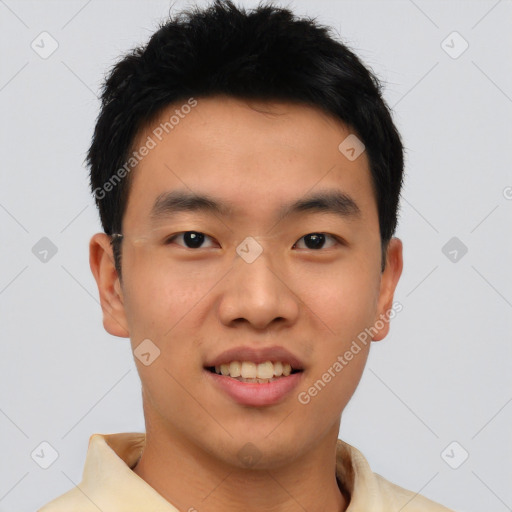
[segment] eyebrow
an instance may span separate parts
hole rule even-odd
[[[176,190],[160,194],[155,201],[150,214],[151,221],[155,221],[182,212],[202,212],[227,217],[231,216],[232,204],[221,201],[211,196]],[[327,190],[308,195],[289,204],[284,205],[279,209],[276,221],[280,221],[292,215],[308,212],[318,212],[334,214],[345,219],[357,218],[361,216],[361,211],[355,200],[345,193],[335,190]]]

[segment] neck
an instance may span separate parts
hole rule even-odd
[[[147,426],[146,443],[143,453],[133,471],[177,509],[192,512],[206,509],[210,512],[226,512],[238,510],[253,512],[264,510],[271,512],[294,512],[301,509],[310,512],[344,512],[348,505],[348,499],[340,490],[336,477],[336,443],[339,425],[309,451],[289,464],[269,469],[249,469],[230,465],[206,452],[174,432],[170,434]]]

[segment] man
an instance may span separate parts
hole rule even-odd
[[[216,2],[206,9],[186,12],[164,24],[147,43],[119,61],[105,82],[100,113],[88,155],[93,189],[104,231],[91,237],[90,264],[99,289],[105,329],[112,335],[130,339],[142,385],[146,433],[94,434],[90,439],[83,479],[79,485],[39,510],[44,511],[262,511],[440,511],[448,509],[373,474],[360,451],[338,439],[342,412],[359,384],[371,343],[386,337],[394,310],[393,295],[402,271],[402,243],[394,235],[403,173],[403,148],[375,78],[349,50],[311,20],[295,18],[289,10],[264,5],[249,13],[229,2]]]

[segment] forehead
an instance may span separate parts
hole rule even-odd
[[[196,98],[193,108],[187,100],[168,107],[141,131],[134,145],[135,150],[144,146],[151,147],[132,172],[130,190],[124,222],[125,226],[150,220],[155,205],[163,194],[177,190],[224,199],[230,210],[240,220],[256,215],[261,220],[283,214],[283,205],[291,205],[303,196],[310,195],[316,190],[336,190],[354,200],[365,217],[376,216],[376,205],[367,156],[364,152],[354,160],[349,160],[338,147],[351,133],[350,128],[322,111],[302,104],[283,102],[247,101],[226,97]]]

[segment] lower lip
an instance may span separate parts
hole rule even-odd
[[[303,371],[295,373],[285,377],[281,377],[272,382],[266,383],[252,383],[242,382],[230,377],[217,374],[205,369],[204,371],[210,376],[214,385],[230,396],[234,400],[241,405],[256,406],[264,406],[277,404],[289,395],[293,389],[297,387],[303,376]]]

